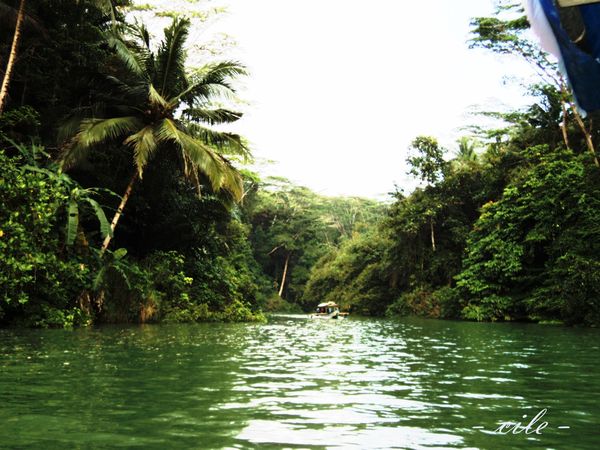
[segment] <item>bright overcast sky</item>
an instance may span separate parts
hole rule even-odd
[[[250,141],[255,158],[276,161],[260,170],[263,174],[283,176],[325,195],[354,195],[384,198],[396,185],[409,191],[416,183],[406,175],[407,148],[414,137],[422,134],[436,136],[444,146],[453,151],[455,140],[462,134],[459,128],[475,121],[468,113],[474,107],[493,109],[522,104],[522,90],[503,83],[503,76],[515,74],[517,61],[504,59],[478,50],[469,50],[467,44],[470,17],[489,15],[493,9],[493,0],[222,0],[230,12],[210,27],[228,33],[239,43],[233,56],[247,65],[250,71],[242,96],[248,103],[245,116],[235,128]]]

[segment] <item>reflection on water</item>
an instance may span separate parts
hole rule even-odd
[[[600,333],[596,331],[525,325],[481,324],[408,319],[400,322],[377,320],[316,321],[287,316],[275,318],[268,325],[216,324],[173,326],[115,327],[75,331],[0,331],[0,447],[13,448],[258,448],[398,448],[421,449],[448,448],[597,448],[600,410]],[[542,434],[499,435],[490,433],[503,421],[521,421],[525,426],[543,407],[548,409]]]

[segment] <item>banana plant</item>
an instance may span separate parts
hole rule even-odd
[[[70,192],[68,203],[68,211],[66,233],[66,244],[71,247],[74,243],[79,229],[79,221],[80,211],[82,207],[87,207],[91,209],[98,220],[101,234],[104,240],[108,236],[112,237],[112,231],[110,225],[102,208],[98,202],[92,197],[98,193],[96,189],[91,188],[83,189],[80,187],[74,187]]]
[[[103,209],[94,197],[103,193],[119,197],[115,193],[107,189],[97,188],[83,188],[67,174],[61,171],[56,163],[43,167],[40,159],[49,157],[42,147],[34,144],[26,146],[7,138],[10,143],[20,152],[24,161],[23,170],[39,173],[43,175],[51,182],[62,186],[67,195],[65,207],[67,214],[67,220],[65,230],[65,242],[67,246],[72,246],[76,239],[79,229],[80,215],[84,212],[92,212],[98,220],[101,234],[104,240],[108,236],[112,237],[112,231]]]
[[[110,277],[115,275],[123,280],[128,289],[131,289],[131,284],[129,278],[131,267],[127,262],[125,258],[127,251],[125,248],[119,248],[113,252],[107,251],[107,257],[103,258],[99,255],[99,259],[102,263],[102,264],[95,277],[92,286],[94,292],[100,293],[106,289],[107,285],[110,281]]]

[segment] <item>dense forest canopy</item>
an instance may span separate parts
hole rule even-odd
[[[592,115],[581,115],[557,66],[529,39],[523,11],[510,2],[501,2],[494,17],[473,18],[471,46],[502,54],[520,55],[539,71],[539,81],[528,89],[534,101],[526,110],[483,113],[501,120],[502,126],[459,138],[454,149],[445,149],[434,136],[416,136],[408,150],[409,171],[422,185],[411,193],[395,192],[387,203],[361,198],[325,197],[280,177],[264,177],[243,166],[253,158],[244,138],[218,127],[238,121],[242,114],[235,109],[239,79],[250,75],[240,63],[220,57],[217,50],[205,61],[191,64],[187,44],[191,18],[175,15],[156,39],[141,21],[127,20],[129,1],[88,0],[70,1],[21,0],[0,2],[0,57],[2,84],[0,103],[0,244],[0,323],[42,327],[80,326],[94,323],[264,320],[263,311],[306,311],[323,301],[334,301],[353,313],[371,315],[416,315],[474,320],[560,321],[571,324],[600,324],[600,218],[600,173],[596,145],[600,136]]]

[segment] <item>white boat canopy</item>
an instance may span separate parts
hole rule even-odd
[[[338,306],[335,302],[329,301],[331,302],[327,302],[318,304],[317,308],[328,307],[336,307]]]

